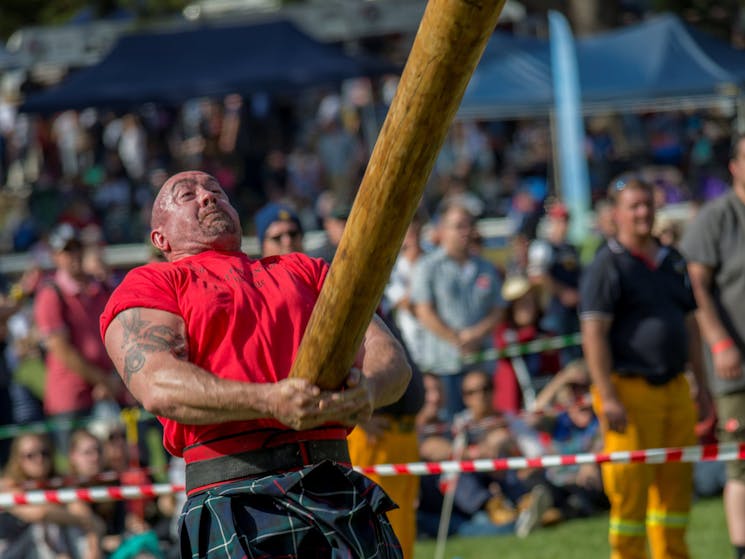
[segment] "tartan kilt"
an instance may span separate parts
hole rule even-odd
[[[187,500],[179,520],[180,552],[182,559],[207,558],[241,559],[245,558],[320,559],[400,559],[403,553],[385,513],[397,507],[380,487],[366,477],[351,469],[327,460],[295,471],[252,478],[223,484],[196,494]]]

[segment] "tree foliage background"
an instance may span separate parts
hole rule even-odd
[[[177,13],[190,3],[190,0],[1,0],[0,5],[0,38],[4,41],[15,31],[24,26],[51,25],[64,23],[85,8],[91,8],[94,18],[101,18],[120,10],[129,10],[139,18],[146,19]]]
[[[544,12],[550,9],[560,10],[567,14],[576,33],[580,35],[599,31],[619,25],[623,9],[633,5],[656,11],[675,11],[685,19],[725,39],[729,39],[735,26],[744,26],[745,22],[739,21],[742,0],[520,0],[531,12]],[[146,20],[180,12],[187,5],[194,0],[0,0],[0,40],[5,41],[14,31],[25,26],[62,24],[85,8],[91,8],[94,17],[104,17],[122,9],[129,10],[140,20]],[[301,2],[305,0],[284,0],[284,3]]]

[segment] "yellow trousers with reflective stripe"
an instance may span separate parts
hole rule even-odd
[[[351,461],[354,466],[367,466],[379,464],[415,462],[419,460],[418,443],[412,417],[410,422],[400,422],[393,420],[390,429],[371,441],[363,429],[357,426],[347,438]],[[388,512],[387,515],[393,529],[401,544],[404,559],[413,559],[416,536],[416,506],[419,490],[419,477],[411,475],[381,476],[373,474],[365,474],[380,485],[399,508]]]
[[[692,495],[692,464],[666,463],[662,464],[603,464],[602,469],[604,488],[611,504],[609,534],[612,559],[646,559],[650,556],[647,551],[647,543],[653,559],[688,559],[689,555],[685,537]],[[690,446],[696,444],[695,431],[696,413],[687,380],[682,374],[663,386],[652,386],[640,377],[623,377],[614,374],[611,379],[626,410],[628,425],[624,433],[609,431],[602,412],[602,403],[596,391],[593,391],[593,403],[603,429],[605,452],[623,451],[654,448]]]

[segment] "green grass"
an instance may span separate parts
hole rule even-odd
[[[502,559],[597,559],[609,556],[607,537],[608,520],[606,515],[595,518],[571,521],[553,527],[539,530],[522,540],[512,536],[460,538],[451,538],[447,543],[445,558],[480,559],[491,557]],[[733,555],[728,540],[725,520],[720,497],[698,501],[694,504],[688,534],[689,547],[693,558],[704,557],[728,558]],[[432,559],[435,553],[435,540],[417,541],[415,559]]]

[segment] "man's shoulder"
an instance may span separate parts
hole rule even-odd
[[[689,261],[700,262],[712,265],[717,263],[712,252],[712,245],[718,243],[720,239],[725,239],[733,236],[738,237],[742,232],[742,226],[741,221],[738,217],[738,210],[736,204],[741,204],[735,197],[734,192],[729,192],[705,204],[687,226],[680,244],[682,253]]]
[[[595,267],[601,265],[621,256],[626,250],[615,239],[611,238],[603,242],[597,250],[594,257],[591,262],[591,267]]]
[[[721,224],[723,219],[727,219],[727,217],[734,214],[735,210],[734,204],[738,202],[735,198],[734,192],[730,191],[718,197],[703,204],[691,221],[689,229],[694,231],[702,227]]]
[[[438,247],[426,253],[420,257],[416,263],[416,266],[421,269],[429,269],[433,267],[449,261],[449,258],[445,252],[445,251]]]
[[[733,190],[729,190],[721,195],[704,203],[699,210],[699,214],[704,215],[711,212],[720,212],[725,211],[732,206],[733,202],[736,201],[736,195]]]
[[[490,260],[484,257],[479,255],[475,255],[472,260],[478,267],[480,272],[488,271],[494,274],[498,275],[498,271],[496,265]]]
[[[176,262],[152,262],[137,266],[129,270],[122,280],[125,281],[130,281],[134,278],[143,277],[147,277],[166,276],[174,273],[184,265],[178,261]]]

